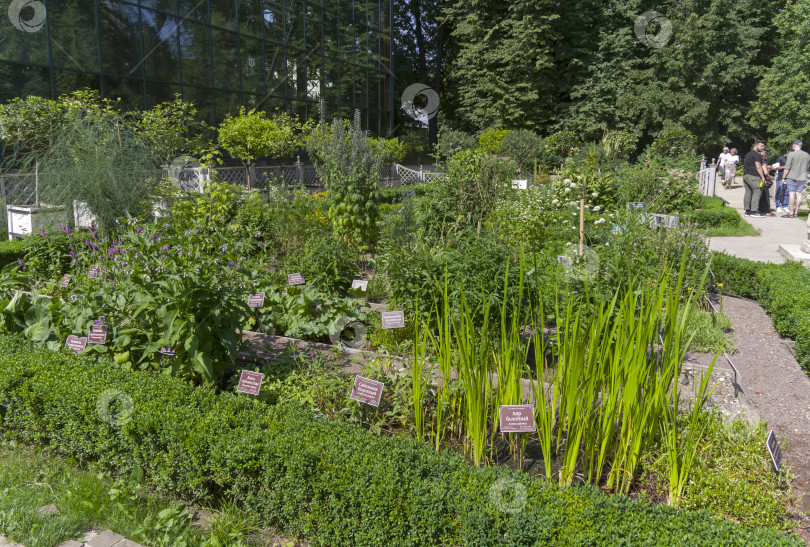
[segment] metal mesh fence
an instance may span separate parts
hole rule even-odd
[[[27,207],[43,207],[64,201],[40,181],[39,184],[34,173],[0,174],[0,206],[2,206],[2,221],[0,228],[9,231],[8,220],[8,206]],[[267,190],[268,185],[282,184],[289,189],[302,186],[311,191],[321,191],[323,187],[315,166],[296,163],[283,166],[264,166],[252,168],[251,181],[254,188]],[[161,171],[158,176],[172,181],[177,189],[184,193],[198,192],[202,190],[203,182],[209,179],[246,187],[248,180],[248,168],[241,166],[229,166],[206,169],[187,168]],[[380,167],[379,181],[380,187],[388,187],[425,182],[431,182],[441,174],[409,169],[397,164],[385,164]]]

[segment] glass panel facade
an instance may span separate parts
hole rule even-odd
[[[271,111],[280,109],[309,117],[318,116],[318,101],[325,100],[330,115],[352,116],[353,108],[361,108],[363,121],[374,134],[387,134],[392,125],[391,22],[392,0],[53,0],[32,3],[18,14],[0,8],[0,103],[26,94],[52,97],[86,87],[97,89],[107,98],[119,98],[126,109],[148,108],[177,94],[195,103],[201,117],[214,125],[243,106]]]

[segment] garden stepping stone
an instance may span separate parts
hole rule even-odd
[[[102,532],[85,544],[85,547],[145,547],[128,539],[127,539],[122,536],[111,531],[107,529],[107,531]]]
[[[47,505],[37,508],[38,515],[42,517],[54,516],[60,513],[59,509],[55,505],[51,504]]]
[[[6,539],[6,537],[2,535],[0,535],[0,547],[25,547],[20,544],[12,542]]]
[[[83,547],[84,544],[78,542],[74,540],[68,540],[60,544],[56,547]]]

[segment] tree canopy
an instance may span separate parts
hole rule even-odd
[[[583,141],[598,141],[606,131],[626,131],[636,136],[638,149],[651,144],[666,127],[678,125],[697,137],[699,151],[714,154],[721,145],[745,146],[758,136],[791,139],[810,123],[810,115],[800,112],[810,89],[802,76],[808,73],[806,30],[810,0],[661,0],[654,3],[636,0],[517,1],[496,3],[484,0],[398,1],[401,6],[417,4],[423,19],[442,22],[444,35],[443,72],[423,73],[421,56],[432,59],[438,54],[436,39],[423,41],[424,54],[416,37],[400,34],[402,74],[435,86],[440,94],[439,123],[477,133],[492,128],[529,129],[544,135],[573,130]],[[656,12],[665,19],[650,17],[642,19],[647,12]],[[398,81],[399,87],[414,83]]]

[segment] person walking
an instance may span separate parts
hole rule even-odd
[[[786,186],[789,193],[789,198],[788,213],[782,216],[784,218],[795,218],[801,205],[802,193],[805,187],[807,178],[807,172],[810,165],[810,155],[802,149],[803,141],[795,140],[793,146],[793,152],[788,156],[784,171],[784,177]]]
[[[776,192],[775,197],[776,213],[788,213],[789,193],[787,190],[784,179],[784,171],[787,158],[792,151],[792,146],[790,146],[783,155],[779,156],[772,167],[776,172]]]
[[[718,172],[720,176],[720,180],[723,181],[725,180],[725,164],[726,160],[730,155],[728,147],[724,147],[722,153],[718,157]]]
[[[764,185],[767,173],[764,172],[761,154],[765,147],[764,141],[758,140],[744,158],[743,163],[744,168],[743,179],[745,188],[744,201],[745,216],[761,217],[765,216],[758,211],[759,203],[762,190],[761,185]]]
[[[723,181],[724,186],[726,189],[730,189],[736,177],[737,166],[740,160],[736,148],[732,148],[727,156],[726,156],[724,169],[725,173]]]

